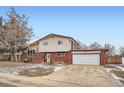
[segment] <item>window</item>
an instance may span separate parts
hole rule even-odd
[[[64,44],[63,43],[63,41],[58,41],[58,45]]]
[[[32,50],[33,56],[35,54],[35,50]]]
[[[30,56],[30,50],[28,50],[28,56]]]
[[[31,49],[30,52],[30,56],[33,56],[33,53]]]
[[[35,50],[28,50],[28,56],[34,56],[35,52]]]
[[[78,49],[78,45],[76,43],[73,43],[72,47],[73,45],[73,50],[77,50]]]
[[[48,42],[43,42],[43,45],[46,46],[48,45]]]
[[[65,53],[56,53],[56,56],[59,57],[64,57],[65,55]]]

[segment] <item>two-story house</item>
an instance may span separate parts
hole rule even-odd
[[[54,62],[61,63],[70,63],[71,61],[71,56],[70,58],[71,54],[71,50],[80,50],[81,48],[80,44],[74,39],[71,37],[65,36],[54,34],[50,34],[40,39],[29,45],[28,50],[28,56],[32,58],[32,62],[47,62],[47,63],[51,62],[56,63]]]
[[[52,63],[67,64],[97,64],[97,65],[99,64],[103,64],[103,61],[105,61],[105,56],[106,52],[104,51],[107,51],[103,49],[101,50],[80,50],[82,49],[81,46],[74,38],[66,36],[54,34],[50,34],[32,43],[28,46],[28,50],[27,54],[30,60],[31,61],[35,63],[44,63],[44,62],[48,63]]]

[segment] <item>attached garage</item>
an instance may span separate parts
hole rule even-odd
[[[100,55],[98,54],[73,54],[73,64],[88,64],[99,65],[100,63]]]
[[[106,51],[108,50],[83,50],[79,51],[73,51],[72,54],[72,64],[79,64],[94,65],[104,65],[106,60]]]

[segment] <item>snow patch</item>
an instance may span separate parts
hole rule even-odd
[[[124,79],[115,75],[116,74],[111,73],[112,76],[116,79],[124,81]]]
[[[59,70],[63,69],[63,67],[57,66],[55,66],[54,72],[61,71]]]
[[[109,68],[105,68],[107,71],[107,72],[111,73],[109,72],[114,69]]]
[[[109,71],[114,70],[111,68],[104,68],[108,71],[107,72],[111,74],[114,79],[120,80],[124,81],[124,78],[119,77]]]
[[[16,75],[20,74],[19,73],[15,71],[13,72],[11,73],[15,75]]]
[[[110,65],[113,66],[123,71],[124,71],[124,67],[123,67],[116,65],[112,65],[114,64]]]
[[[53,71],[56,72],[62,69],[64,67],[60,65],[52,65],[40,64],[36,64],[28,63],[30,64],[26,64],[22,66],[18,67],[0,67],[0,72],[3,73],[13,74],[17,75],[21,72],[25,70],[31,69],[39,67],[40,68],[51,69],[55,70]]]

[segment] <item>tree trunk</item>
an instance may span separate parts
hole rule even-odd
[[[25,54],[23,50],[22,49],[21,61],[24,62],[25,56]]]
[[[19,63],[21,60],[20,59],[21,57],[19,53],[18,58]]]
[[[15,63],[16,62],[18,61],[17,56],[17,51],[14,55],[15,59]]]
[[[14,61],[14,53],[11,53],[11,61]]]

